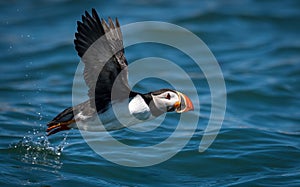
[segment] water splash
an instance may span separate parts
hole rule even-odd
[[[29,135],[24,136],[19,142],[11,144],[10,147],[11,150],[18,153],[18,159],[25,163],[36,165],[46,166],[51,167],[57,169],[61,168],[63,164],[61,160],[62,154],[64,148],[67,144],[67,135],[69,134],[64,134],[64,137],[62,141],[60,141],[58,145],[55,145],[51,144],[44,132],[40,132],[34,128],[33,132],[29,132]]]

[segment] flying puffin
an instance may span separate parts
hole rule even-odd
[[[192,102],[187,96],[175,90],[169,89],[162,89],[147,93],[132,92],[128,84],[128,73],[127,68],[128,64],[124,54],[123,40],[119,22],[116,17],[115,24],[112,19],[108,17],[108,24],[104,19],[100,19],[94,8],[91,15],[86,11],[82,17],[82,21],[77,21],[77,29],[74,42],[76,51],[84,64],[84,79],[89,89],[88,93],[89,99],[82,103],[64,110],[48,123],[46,132],[50,135],[55,133],[73,128],[81,129],[89,131],[110,131],[120,129],[132,125],[153,119],[167,112],[175,112],[180,113],[189,111],[194,109]],[[102,125],[95,123],[97,116],[101,121]]]

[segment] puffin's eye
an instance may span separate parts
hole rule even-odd
[[[168,93],[166,97],[166,99],[170,100],[171,97],[169,93]]]

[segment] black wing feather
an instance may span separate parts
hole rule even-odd
[[[112,85],[116,84],[115,90],[117,94],[113,98],[114,99],[120,99],[127,98],[130,91],[128,83],[127,61],[124,55],[124,50],[121,30],[120,29],[120,25],[117,19],[116,20],[115,25],[110,17],[108,20],[108,24],[104,19],[100,19],[95,9],[92,9],[92,16],[86,11],[82,17],[82,21],[77,21],[77,33],[75,33],[75,41],[74,39],[75,48],[85,65],[84,72],[84,78],[86,83],[89,88],[89,92],[88,94],[91,100],[95,100],[97,111],[104,111],[107,107],[112,99]],[[92,102],[90,106],[93,106]]]

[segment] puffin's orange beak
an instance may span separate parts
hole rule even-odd
[[[178,96],[180,99],[180,101],[176,102],[174,105],[175,110],[177,113],[181,113],[186,112],[192,110],[194,110],[194,107],[190,99],[185,95],[179,92],[177,92]]]

